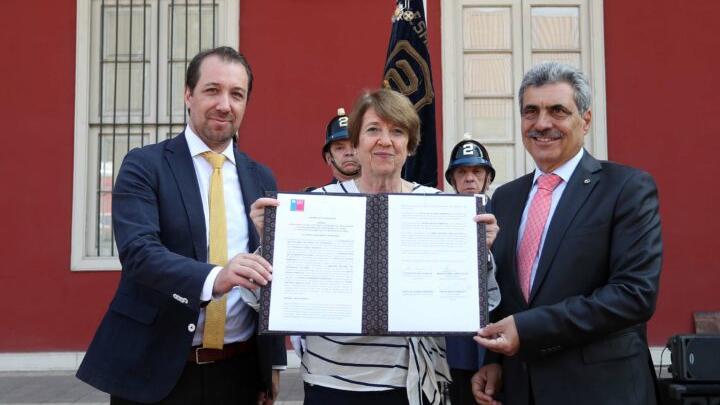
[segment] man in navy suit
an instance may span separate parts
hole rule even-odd
[[[654,373],[646,341],[646,322],[654,313],[661,267],[662,246],[657,189],[650,175],[637,169],[596,159],[583,149],[583,141],[591,123],[590,88],[583,74],[572,67],[551,62],[535,66],[524,77],[519,92],[523,144],[536,163],[536,171],[496,189],[491,204],[501,230],[493,246],[502,301],[495,313],[496,322],[479,331],[476,341],[500,356],[486,363],[473,377],[473,392],[479,403],[497,403],[493,398],[504,384],[504,404],[599,404],[647,405],[656,403]]]
[[[266,191],[276,189],[276,183],[270,171],[238,150],[235,140],[252,88],[252,73],[246,59],[232,48],[220,47],[197,54],[188,66],[184,97],[190,120],[184,132],[171,139],[129,152],[120,169],[113,193],[113,224],[119,255],[123,268],[118,289],[77,373],[78,378],[110,394],[112,404],[145,403],[180,404],[272,404],[279,381],[278,369],[287,364],[283,337],[256,336],[257,315],[252,306],[257,286],[266,284],[271,278],[269,262],[252,253],[260,244],[249,214],[251,204]],[[221,171],[227,240],[227,265],[208,264],[209,216],[209,185],[218,170]],[[221,299],[225,295],[227,299],[225,327],[217,348],[203,347],[206,306],[209,301]],[[208,154],[223,155],[216,170],[211,165]]]

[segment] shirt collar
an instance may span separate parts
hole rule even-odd
[[[190,125],[186,125],[185,134],[191,156],[195,157],[203,153],[211,150],[200,138],[192,129]],[[222,153],[226,158],[229,161],[235,166],[235,156],[233,150],[234,145],[231,141],[226,148]]]
[[[567,183],[574,171],[578,165],[582,157],[584,152],[584,148],[581,148],[575,156],[553,171],[551,172],[562,178],[565,183]],[[540,169],[536,168],[534,173],[533,184],[537,181],[537,179],[540,175],[545,174]]]

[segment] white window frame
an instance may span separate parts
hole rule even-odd
[[[442,0],[442,38],[443,152],[445,168],[449,160],[451,151],[455,144],[461,140],[464,132],[464,92],[463,85],[462,34],[461,30],[462,8],[466,6],[503,7],[511,6],[511,17],[513,21],[529,21],[531,6],[549,6],[580,5],[580,18],[588,22],[589,26],[585,29],[581,23],[581,47],[584,51],[582,57],[583,70],[588,74],[593,93],[591,130],[585,140],[585,146],[596,158],[607,159],[607,131],[605,79],[603,0]],[[515,144],[514,159],[515,178],[534,170],[534,162],[522,145],[520,120],[517,91],[524,75],[523,66],[531,66],[530,28],[528,23],[523,26],[513,23],[511,29],[511,42],[513,51],[522,50],[522,54],[514,56],[522,59],[522,64],[513,59],[513,139]],[[493,183],[492,191],[501,184]],[[446,181],[445,190],[452,188]]]
[[[90,182],[97,177],[97,151],[94,145],[90,145],[90,124],[89,119],[91,96],[91,73],[91,47],[95,41],[92,40],[92,0],[77,0],[76,18],[76,51],[75,106],[73,201],[71,243],[71,271],[93,271],[120,270],[121,266],[117,256],[109,257],[89,256],[85,254],[88,232],[94,224],[90,224],[88,210],[95,211],[90,205],[96,202],[96,181]],[[239,0],[225,0],[223,12],[219,12],[218,44],[225,44],[237,48],[239,41]],[[160,4],[154,7],[163,7],[171,2],[167,0],[152,0]],[[151,66],[155,66],[158,60],[151,60]],[[156,29],[155,19],[151,28]],[[161,21],[161,28],[167,22]],[[180,97],[176,102],[183,103]],[[154,55],[155,49],[151,49]]]

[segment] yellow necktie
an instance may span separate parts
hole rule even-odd
[[[225,160],[225,155],[212,152],[206,152],[201,155],[213,166],[213,172],[210,179],[209,200],[209,253],[208,262],[215,265],[222,266],[227,265],[227,229],[223,185],[222,167]],[[203,348],[223,349],[224,337],[226,316],[227,296],[225,295],[219,300],[213,300],[207,305],[203,338]]]

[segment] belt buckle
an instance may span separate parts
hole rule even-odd
[[[201,361],[199,360],[199,356],[200,350],[206,349],[201,346],[196,348],[195,349],[195,363],[199,365],[206,364],[214,363],[215,362],[214,360],[206,361]]]

